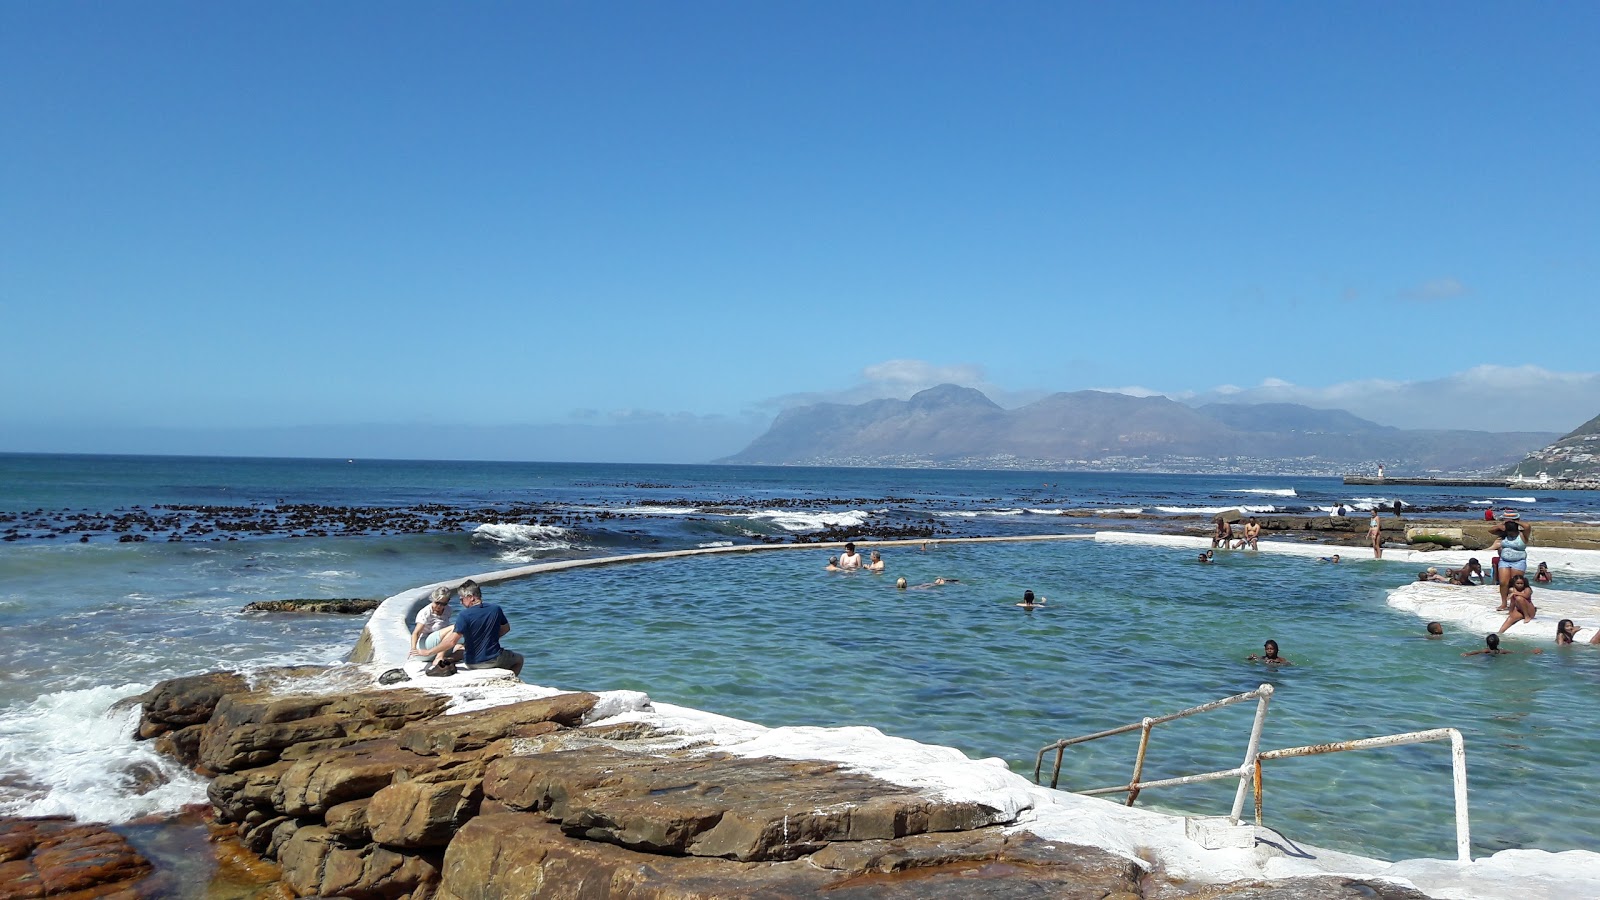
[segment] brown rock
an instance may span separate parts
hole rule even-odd
[[[440,897],[455,900],[505,900],[511,898],[627,897],[631,900],[718,898],[866,897],[911,900],[927,898],[1061,898],[1065,900],[1138,900],[1142,870],[1137,864],[1099,849],[1049,843],[1027,834],[1007,838],[994,828],[978,834],[922,835],[890,842],[860,842],[847,845],[824,863],[822,854],[810,860],[752,863],[716,858],[655,856],[616,846],[572,839],[532,814],[481,815],[463,827],[445,853]]]
[[[1376,879],[1365,879],[1342,876],[1315,876],[1262,882],[1250,882],[1216,886],[1168,885],[1154,887],[1145,894],[1152,900],[1165,900],[1182,897],[1197,900],[1429,900],[1429,896],[1416,890]]]
[[[449,698],[409,688],[335,697],[318,695],[236,694],[223,697],[203,731],[200,746],[200,764],[215,772],[227,772],[263,765],[278,759],[286,749],[300,744],[383,734],[400,728],[409,723],[439,715]]]
[[[161,682],[138,698],[143,710],[139,734],[141,738],[154,737],[168,730],[202,724],[209,719],[222,697],[229,694],[247,691],[249,686],[242,676],[233,672],[214,672],[203,675],[176,678]]]
[[[529,736],[549,731],[547,723],[569,726],[579,723],[599,699],[593,693],[570,693],[452,716],[442,716],[425,723],[407,728],[401,739],[403,746],[418,753],[431,755],[479,749],[496,740],[510,736],[519,731]]]
[[[79,824],[67,818],[24,818],[0,817],[0,900],[18,900],[55,897],[85,900],[117,894],[132,897],[137,883],[152,871],[151,864],[135,851],[122,836],[99,824]]]
[[[314,896],[343,897],[352,900],[391,900],[437,884],[439,876],[438,856],[423,854],[404,855],[375,844],[349,848],[339,845],[323,826],[307,826],[299,829],[280,851],[279,856],[285,882],[301,897]]]
[[[364,844],[372,842],[368,820],[368,809],[371,803],[371,798],[364,798],[339,804],[329,808],[324,816],[325,824],[329,832],[343,844]]]
[[[352,800],[369,797],[393,782],[398,774],[425,771],[438,766],[436,759],[421,756],[400,748],[393,738],[369,741],[306,759],[292,762],[279,778],[271,800],[272,807],[281,812],[295,816],[320,815],[330,807]]]
[[[485,776],[485,794],[508,808],[540,812],[573,834],[652,852],[760,860],[792,859],[833,842],[890,839],[930,831],[961,831],[1005,821],[999,811],[979,804],[947,801],[824,762],[739,758],[717,753],[693,758],[665,758],[601,747],[501,759],[490,763]]]
[[[444,847],[459,828],[476,814],[482,798],[481,782],[464,780],[435,783],[411,782],[392,784],[373,795],[367,815],[373,840],[384,845],[401,848]]]

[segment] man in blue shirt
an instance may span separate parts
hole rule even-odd
[[[463,609],[454,618],[454,632],[440,642],[438,659],[447,659],[450,651],[458,644],[465,644],[463,663],[466,669],[484,669],[495,668],[508,669],[519,676],[525,661],[523,655],[503,648],[499,639],[510,631],[510,625],[501,608],[495,604],[482,603],[480,586],[470,580],[462,583],[459,590]]]

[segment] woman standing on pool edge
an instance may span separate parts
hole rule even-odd
[[[1531,538],[1531,526],[1521,522],[1518,511],[1512,510],[1501,513],[1499,522],[1490,528],[1490,532],[1500,537],[1490,549],[1499,552],[1498,580],[1500,601],[1497,611],[1509,610],[1510,606],[1508,600],[1512,579],[1519,574],[1526,575],[1528,542]]]

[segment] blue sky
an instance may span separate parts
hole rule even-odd
[[[504,428],[522,458],[693,461],[735,452],[787,403],[900,395],[948,379],[982,388],[1003,405],[1084,388],[1337,405],[1392,425],[1566,431],[1600,411],[1596,285],[1600,267],[1600,6],[1592,4],[972,3],[59,3],[0,3],[0,293],[0,450],[414,455],[396,435]]]

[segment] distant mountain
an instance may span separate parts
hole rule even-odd
[[[1510,470],[1509,474],[1536,478],[1541,471],[1554,478],[1600,480],[1600,416],[1597,416],[1543,449],[1533,452]]]
[[[1325,473],[1374,470],[1380,461],[1392,475],[1435,470],[1457,473],[1498,471],[1553,438],[1554,434],[1406,430],[1379,425],[1341,410],[1321,410],[1293,404],[1213,404],[1194,408],[1161,396],[1141,397],[1094,391],[1058,393],[1014,410],[1003,409],[978,390],[945,384],[919,393],[908,400],[878,400],[856,405],[824,403],[790,409],[779,415],[767,432],[742,451],[719,462],[761,464],[914,466]]]

